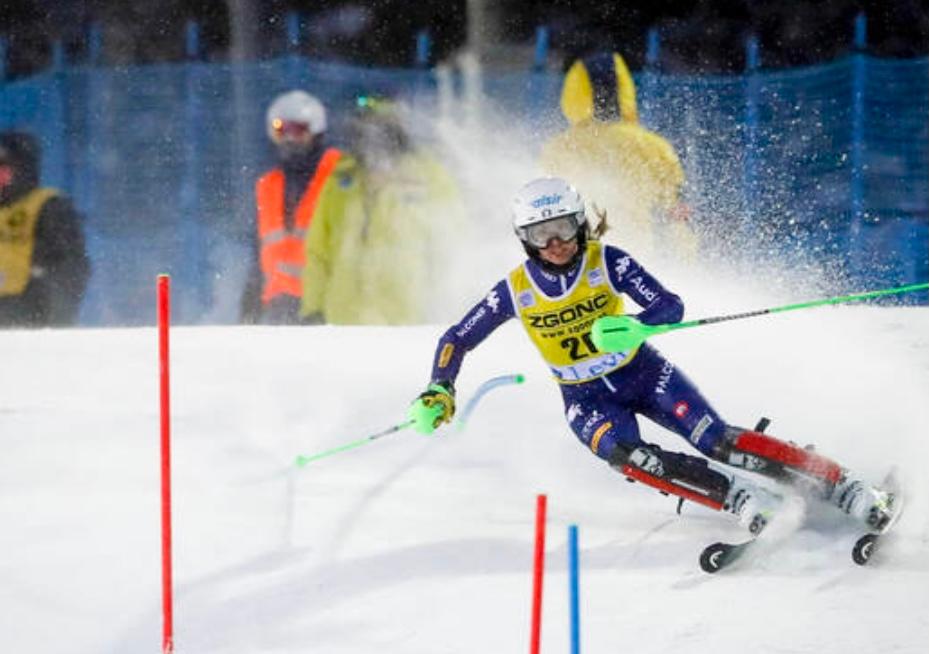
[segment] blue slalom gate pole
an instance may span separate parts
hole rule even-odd
[[[568,532],[569,578],[570,596],[571,649],[571,654],[580,654],[580,622],[579,599],[579,568],[578,545],[578,529],[576,525],[569,525]]]

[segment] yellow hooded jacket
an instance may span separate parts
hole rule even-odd
[[[612,53],[609,72],[588,70],[589,62],[576,61],[565,75],[560,108],[571,126],[543,145],[540,163],[545,172],[564,178],[576,186],[583,196],[600,210],[605,210],[618,240],[629,250],[646,259],[664,247],[671,247],[675,256],[692,259],[696,253],[697,239],[679,208],[685,178],[679,159],[668,141],[639,124],[633,80],[622,58]],[[612,103],[609,115],[602,115],[603,98]],[[614,88],[602,89],[612,84]]]
[[[318,314],[329,324],[368,324],[397,325],[427,322],[429,315],[429,299],[440,270],[437,234],[451,228],[461,206],[456,184],[437,160],[422,152],[409,152],[397,159],[388,171],[379,174],[364,168],[351,156],[345,155],[321,192],[314,218],[306,237],[306,264],[303,275],[302,317]]]

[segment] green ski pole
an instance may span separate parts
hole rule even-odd
[[[617,352],[630,350],[638,346],[651,336],[677,330],[728,321],[819,306],[836,304],[868,299],[888,295],[900,294],[929,288],[929,283],[921,283],[899,287],[829,298],[734,314],[706,318],[683,322],[657,325],[644,325],[635,318],[627,315],[602,317],[596,321],[591,334],[594,343],[600,351]]]
[[[296,465],[300,467],[305,466],[307,463],[331,456],[341,452],[359,447],[380,438],[400,431],[413,425],[414,420],[410,420],[394,425],[384,430],[324,451],[313,455],[300,455],[296,457]]]
[[[382,431],[312,455],[298,455],[295,460],[297,467],[303,467],[308,463],[365,445],[377,439],[406,429],[413,425],[415,421],[411,419],[392,426]],[[525,378],[522,374],[512,374],[491,378],[482,383],[476,390],[474,395],[466,405],[459,419],[458,428],[462,429],[466,420],[482,397],[488,392],[496,388],[510,384],[522,384]],[[442,412],[440,407],[436,406],[431,408],[434,420]]]

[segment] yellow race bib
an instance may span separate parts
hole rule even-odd
[[[623,300],[610,286],[603,263],[602,246],[598,241],[589,241],[581,266],[581,271],[571,287],[558,297],[548,296],[535,284],[524,264],[512,271],[508,278],[514,306],[525,329],[560,384],[571,384],[585,382],[605,375],[627,364],[636,353],[637,348],[626,352],[602,353],[595,347],[590,334],[593,323],[600,316],[623,314]]]

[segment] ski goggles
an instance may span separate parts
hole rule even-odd
[[[522,239],[530,245],[539,249],[544,249],[554,237],[566,243],[576,238],[579,228],[579,224],[577,214],[570,214],[520,228]]]
[[[275,140],[279,141],[283,140],[298,141],[307,140],[308,137],[312,136],[309,124],[303,122],[275,119],[272,123],[272,129],[274,134]]]

